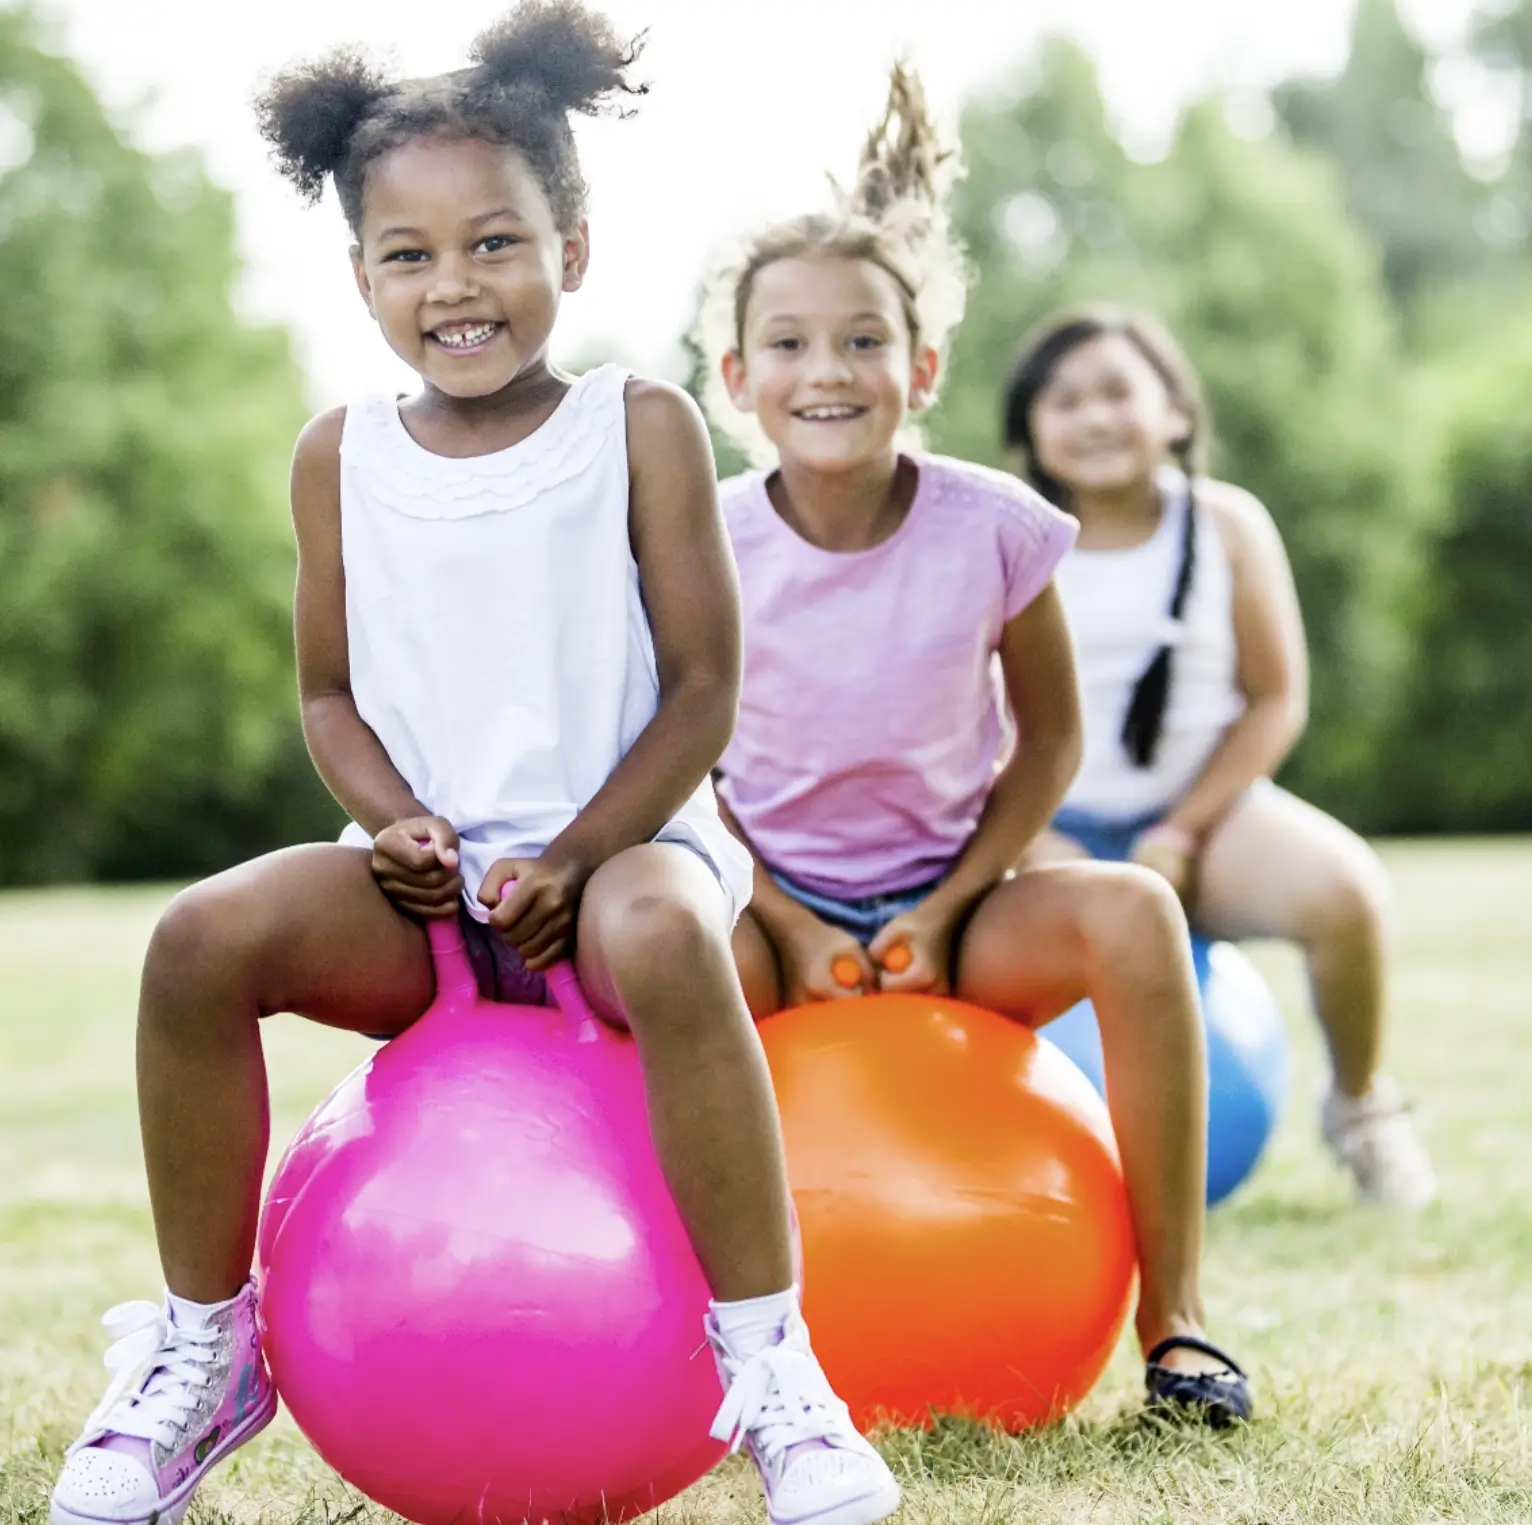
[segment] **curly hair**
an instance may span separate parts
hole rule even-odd
[[[756,278],[763,269],[781,259],[827,257],[869,261],[890,275],[898,292],[912,344],[941,349],[961,319],[966,295],[967,263],[948,216],[947,196],[961,169],[956,151],[945,146],[929,111],[920,78],[908,64],[899,61],[892,67],[885,113],[863,145],[856,179],[849,192],[831,178],[834,206],[828,211],[804,215],[763,228],[721,258],[707,283],[692,341],[705,366],[704,403],[715,424],[757,461],[770,459],[770,447],[754,418],[735,409],[720,377],[722,356],[743,351],[746,318]]]
[[[280,171],[311,204],[319,199],[327,177],[332,179],[352,233],[359,233],[368,170],[379,158],[413,138],[435,136],[514,146],[523,155],[547,196],[559,228],[568,232],[584,214],[587,194],[574,143],[569,114],[626,113],[624,98],[645,95],[648,86],[628,78],[644,44],[644,33],[624,43],[606,19],[587,10],[578,0],[525,0],[479,36],[469,49],[470,66],[429,79],[394,79],[355,47],[343,47],[277,75],[255,98],[258,127]]]

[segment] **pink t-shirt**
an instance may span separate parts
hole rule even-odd
[[[1010,475],[948,458],[919,454],[917,491],[905,522],[883,544],[854,554],[826,551],[805,541],[778,516],[766,494],[767,471],[750,472],[722,484],[721,497],[742,583],[745,645],[744,683],[738,726],[721,762],[721,793],[768,867],[817,893],[850,899],[908,888],[941,877],[971,837],[992,782],[1002,742],[1001,702],[992,662],[1003,627],[1044,589],[1078,532],[1076,522]]]

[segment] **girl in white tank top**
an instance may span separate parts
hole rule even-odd
[[[1056,575],[1076,648],[1085,726],[1083,764],[1033,861],[1080,855],[1136,861],[1166,878],[1185,901],[1194,926],[1211,937],[1282,937],[1302,945],[1334,1078],[1322,1111],[1322,1133],[1367,1200],[1414,1208],[1434,1196],[1434,1179],[1393,1082],[1379,1070],[1384,1020],[1386,889],[1377,857],[1346,828],[1269,781],[1304,727],[1307,688],[1306,654],[1298,605],[1282,541],[1266,509],[1249,494],[1196,474],[1204,418],[1197,378],[1170,336],[1152,319],[1099,308],[1063,315],[1048,322],[1024,344],[1005,397],[1006,438],[1024,475],[1082,523],[1077,547]]]
[[[423,1014],[435,990],[425,922],[460,919],[486,995],[536,1001],[552,964],[571,957],[593,1007],[635,1033],[657,1156],[715,1298],[698,1329],[722,1383],[714,1437],[747,1448],[761,1470],[773,1517],[870,1525],[898,1506],[899,1487],[826,1382],[799,1312],[784,1156],[767,1065],[732,963],[730,937],[754,868],[719,818],[708,779],[732,728],[740,684],[740,608],[704,424],[684,392],[603,366],[573,381],[549,366],[547,345],[563,294],[580,287],[588,257],[584,191],[569,120],[641,92],[628,75],[640,49],[578,4],[530,0],[476,40],[470,67],[430,80],[396,80],[347,49],[279,76],[260,100],[260,124],[284,173],[311,199],[331,180],[352,230],[355,279],[383,338],[423,384],[408,401],[377,395],[313,419],[297,444],[291,489],[299,558],[295,621],[304,732],[317,768],[352,822],[341,842],[286,849],[221,875],[179,896],[156,931],[144,973],[138,1049],[146,1154],[168,1299],[116,1346],[117,1381],[70,1451],[52,1501],[52,1525],[178,1519],[205,1472],[270,1421],[277,1401],[263,1362],[250,1267],[268,1138],[260,1018],[282,1010],[373,1036],[394,1037]],[[451,1289],[421,1290],[421,1318],[439,1322]],[[466,1156],[455,1167],[469,1177],[495,1163]]]

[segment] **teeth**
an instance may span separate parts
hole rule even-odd
[[[855,416],[858,410],[853,407],[844,405],[831,407],[822,407],[803,410],[799,416],[807,420],[818,421],[849,418]]]
[[[498,324],[483,324],[474,327],[450,332],[439,330],[433,336],[441,343],[449,347],[464,348],[472,347],[487,340],[495,332]]]

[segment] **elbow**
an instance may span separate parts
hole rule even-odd
[[[1280,728],[1280,737],[1284,752],[1296,745],[1306,728],[1309,716],[1309,708],[1306,693],[1293,693],[1280,697],[1278,709]]]
[[[721,757],[732,737],[737,724],[740,695],[740,683],[720,673],[695,678],[683,684],[677,696],[686,695],[685,702],[690,713],[689,731],[705,749],[710,759],[710,767]]]

